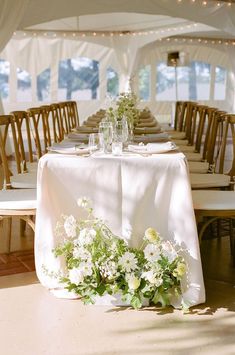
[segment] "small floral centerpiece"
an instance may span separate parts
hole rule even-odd
[[[77,220],[72,216],[63,216],[61,221],[57,223],[56,232],[63,240],[53,251],[56,257],[60,256],[64,258],[66,263],[66,272],[60,276],[60,281],[67,290],[74,292],[79,295],[86,305],[94,303],[97,296],[121,294],[121,299],[136,309],[140,308],[143,304],[143,300],[148,300],[150,304],[156,304],[161,303],[162,306],[169,305],[171,296],[179,297],[181,293],[181,279],[185,275],[187,267],[183,257],[179,255],[173,243],[163,240],[159,234],[152,228],[148,228],[145,232],[143,239],[143,244],[140,249],[132,248],[122,239],[114,235],[103,220],[96,218],[93,214],[93,210],[90,203],[86,198],[80,199],[80,204],[85,210],[87,214],[87,218],[82,220]]]
[[[130,92],[122,92],[118,97],[115,102],[115,107],[110,106],[106,111],[106,115],[109,120],[113,122],[122,120],[124,118],[127,120],[129,127],[133,127],[137,124],[139,119],[140,111],[137,107],[138,102],[138,98],[137,97],[134,93]]]

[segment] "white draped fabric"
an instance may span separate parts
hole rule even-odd
[[[43,265],[50,271],[64,270],[64,263],[59,259],[54,258],[52,250],[58,242],[55,232],[56,223],[62,214],[68,215],[72,214],[77,218],[81,218],[81,210],[78,206],[78,199],[85,196],[93,201],[95,215],[105,220],[113,232],[128,241],[131,246],[136,247],[140,246],[145,229],[151,226],[160,232],[163,238],[176,241],[185,251],[183,253],[189,267],[188,276],[188,289],[184,281],[184,300],[191,305],[199,304],[205,301],[205,295],[196,227],[192,203],[191,192],[186,161],[183,153],[173,153],[154,155],[146,157],[138,155],[127,153],[122,156],[118,157],[104,155],[87,157],[71,156],[56,154],[48,154],[40,159],[38,173],[38,201],[35,246],[36,268],[39,279],[44,286],[50,289],[62,288],[56,280],[49,277],[43,272]],[[59,297],[63,296],[63,291],[56,293]]]
[[[19,24],[24,14],[26,9],[29,2],[29,0],[16,0],[18,1],[10,0],[0,0],[0,10],[1,8],[0,17],[0,52],[2,51],[12,36],[13,32],[15,31]],[[0,113],[3,114],[3,108],[1,100],[0,101]]]

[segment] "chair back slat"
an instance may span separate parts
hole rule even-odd
[[[16,134],[14,117],[11,115],[0,115],[0,154],[3,167],[4,179],[4,187],[8,189],[11,188],[10,176],[12,175],[9,167],[7,155],[6,150],[7,141],[9,137],[9,129],[11,129],[13,144],[16,163],[17,168],[17,172],[20,173],[21,171],[20,160],[19,155],[19,151],[18,147]]]

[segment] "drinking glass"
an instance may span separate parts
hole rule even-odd
[[[93,133],[89,135],[89,137],[88,148],[91,154],[95,151],[97,150],[101,150],[103,147],[103,134],[101,133]]]
[[[111,150],[111,145],[113,138],[113,126],[111,122],[106,121],[99,123],[99,133],[102,133],[103,135],[103,149],[104,153],[109,153]]]
[[[128,126],[127,121],[123,119],[122,121],[118,121],[115,123],[114,130],[114,139],[116,142],[120,142],[125,143],[128,139]]]

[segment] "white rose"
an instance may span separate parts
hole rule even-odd
[[[140,285],[141,280],[134,275],[129,275],[127,279],[128,285],[128,286],[131,290],[135,290],[138,289],[138,288]]]
[[[76,237],[76,228],[77,230],[76,219],[71,215],[65,219],[64,226],[65,231],[67,235],[67,236],[72,238]]]
[[[82,270],[80,269],[74,268],[70,270],[69,271],[69,278],[70,282],[76,285],[77,285],[83,282],[84,278],[84,275]]]
[[[158,232],[156,232],[156,230],[152,228],[148,228],[145,232],[145,236],[144,234],[146,240],[150,241],[152,243],[156,243],[160,241],[160,236]]]

